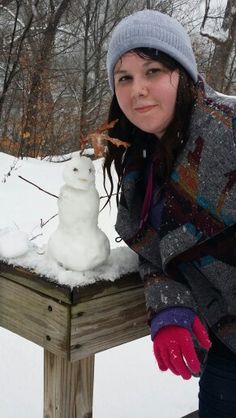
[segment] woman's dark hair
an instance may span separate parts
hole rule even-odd
[[[180,64],[166,54],[151,48],[137,48],[132,51],[143,58],[158,61],[171,71],[179,69],[179,80],[174,117],[162,137],[159,141],[153,134],[149,134],[142,131],[131,123],[125,116],[120,108],[115,93],[112,99],[109,113],[108,122],[118,119],[118,121],[113,128],[108,131],[109,136],[115,138],[125,141],[131,144],[139,142],[141,148],[144,138],[155,138],[155,141],[145,141],[145,146],[150,143],[156,143],[156,149],[153,150],[153,157],[157,162],[155,166],[154,172],[163,183],[169,176],[175,160],[187,139],[192,110],[197,96],[197,88],[193,80],[186,72]],[[107,203],[110,201],[114,188],[111,170],[111,166],[113,162],[118,176],[117,199],[118,203],[118,195],[120,188],[123,169],[122,165],[123,155],[125,151],[124,147],[118,147],[109,142],[103,168],[104,187],[107,192],[106,183],[106,173],[110,182],[110,189],[109,194],[107,191],[108,198]]]

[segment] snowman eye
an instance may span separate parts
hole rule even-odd
[[[78,169],[77,168],[73,168],[74,173],[75,172],[78,172]]]
[[[89,169],[89,173],[91,174],[92,173],[92,169],[90,167]]]

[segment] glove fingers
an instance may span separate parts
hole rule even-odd
[[[167,368],[171,370],[171,372],[178,376],[181,375],[176,367],[175,363],[172,359],[171,356],[172,356],[173,358],[173,354],[171,355],[170,350],[168,348],[164,348],[162,351],[162,358],[164,359],[165,363],[167,366]]]
[[[176,374],[181,375],[184,380],[187,380],[191,378],[191,373],[184,361],[180,348],[177,346],[170,349],[170,361],[174,367],[177,372]]]
[[[162,371],[166,371],[168,368],[162,356],[160,349],[154,344],[154,352],[158,365],[159,369]]]
[[[167,371],[169,368],[174,374],[179,375],[179,373],[173,364],[170,360],[169,352],[168,349],[164,349],[164,347],[161,351],[159,348],[155,343],[154,346],[154,352],[158,365],[159,369],[162,371]]]
[[[187,339],[189,340],[186,339],[185,344],[183,347],[183,349],[182,353],[190,370],[194,373],[199,373],[200,371],[200,363],[197,356],[193,343],[191,338]]]
[[[199,342],[201,346],[207,350],[209,350],[211,346],[212,345],[210,340],[209,339],[206,328],[205,327],[202,323],[198,317],[196,317],[193,322],[192,327],[192,329]]]

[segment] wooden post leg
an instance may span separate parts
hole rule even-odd
[[[44,418],[92,418],[93,387],[94,373],[94,355],[76,362],[70,362],[45,350],[44,353]]]

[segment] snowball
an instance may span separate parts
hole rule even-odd
[[[0,232],[0,256],[4,258],[13,258],[18,257],[23,255],[28,251],[29,247],[29,241],[26,233],[23,232],[18,230],[11,230],[5,229]]]

